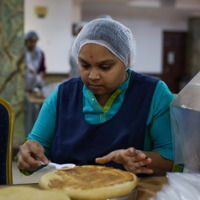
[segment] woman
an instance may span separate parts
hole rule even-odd
[[[35,88],[33,87],[42,87],[44,84],[43,77],[44,79],[46,68],[45,63],[45,59],[44,52],[37,46],[37,42],[39,38],[37,33],[35,31],[31,31],[27,33],[25,37],[25,62],[26,66],[25,87],[26,90],[31,90]]]
[[[52,162],[61,163],[65,163],[72,162],[79,165],[97,163],[119,168],[138,174],[164,174],[172,169],[173,163],[173,152],[170,125],[169,106],[174,97],[165,84],[160,80],[134,72],[130,69],[135,61],[136,48],[135,41],[130,30],[126,27],[118,22],[111,19],[95,19],[84,26],[84,27],[76,39],[73,46],[73,55],[78,62],[80,75],[80,78],[74,78],[60,85],[58,89],[51,94],[45,101],[35,125],[28,137],[28,141],[21,146],[18,155],[18,165],[19,169],[30,171],[33,166],[37,168],[41,166],[40,160],[47,164],[49,158]]]

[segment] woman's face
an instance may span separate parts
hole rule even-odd
[[[29,51],[33,51],[33,50],[35,47],[37,43],[37,38],[33,37],[31,38],[26,40],[25,42],[26,46]]]
[[[126,79],[125,77],[126,73],[125,67],[123,62],[106,48],[102,46],[97,44],[93,44],[89,43],[90,44],[86,44],[81,48],[78,59],[80,75],[84,84],[94,93],[96,97],[111,96],[113,92],[117,89],[119,85],[123,83]]]

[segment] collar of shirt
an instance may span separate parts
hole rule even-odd
[[[84,85],[83,90],[83,110],[84,116],[86,121],[91,124],[95,124],[102,123],[112,118],[118,111],[121,106],[122,102],[123,102],[125,93],[129,85],[131,74],[132,70],[128,69],[129,76],[128,80],[119,86],[115,92],[114,92],[105,105],[103,109],[101,107],[95,97],[93,93]]]

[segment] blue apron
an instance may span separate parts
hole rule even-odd
[[[83,81],[79,78],[74,78],[60,85],[58,93],[57,104],[57,112],[56,127],[52,143],[51,154],[51,161],[58,163],[74,163],[78,165],[95,164],[95,158],[103,156],[115,150],[133,147],[137,149],[143,150],[146,125],[147,120],[152,98],[158,81],[158,79],[134,72],[132,72],[129,86],[124,97],[124,100],[118,112],[109,120],[103,123],[97,124],[88,124],[84,118],[82,100],[83,96],[82,92],[83,86]],[[123,169],[123,166],[113,162],[111,162],[104,165]]]

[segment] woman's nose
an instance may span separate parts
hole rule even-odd
[[[98,71],[99,70],[91,69],[89,74],[89,78],[92,80],[99,79],[100,77],[100,73],[99,75]]]

